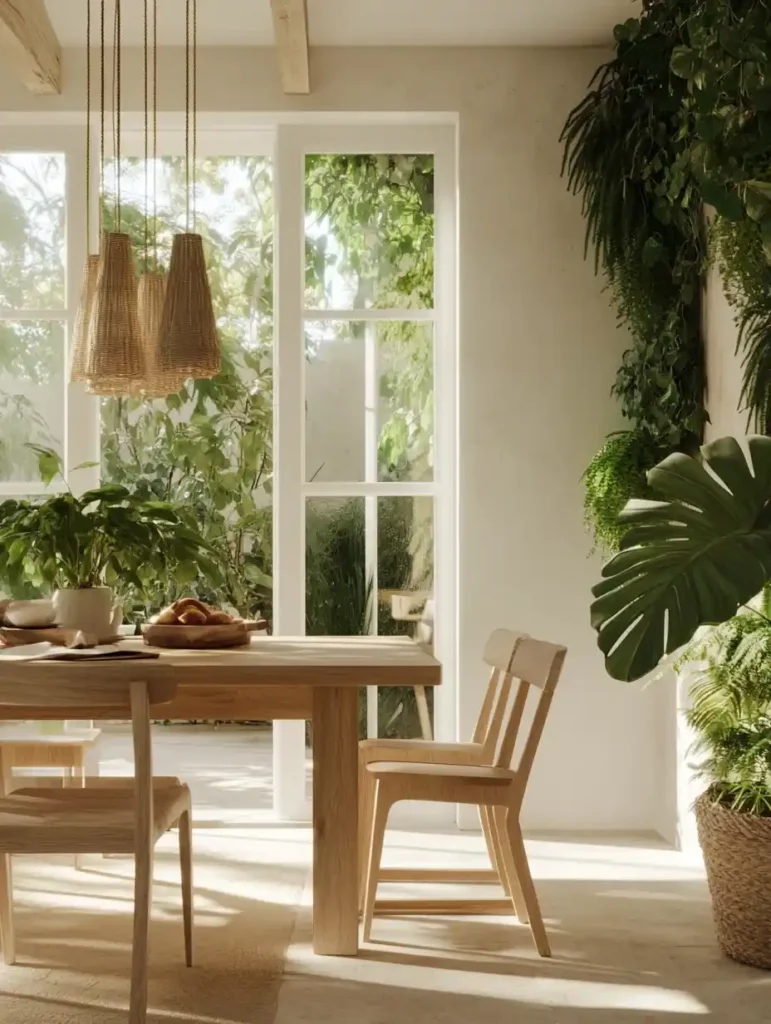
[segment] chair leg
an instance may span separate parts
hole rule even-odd
[[[513,810],[504,811],[505,815],[501,837],[507,839],[514,866],[514,870],[519,883],[529,919],[530,927],[537,950],[542,957],[550,957],[551,953],[549,943],[531,874],[518,817]]]
[[[493,816],[493,808],[483,805],[479,809],[483,833],[489,858],[493,869],[497,874],[501,885],[506,895],[510,897],[511,893],[506,870],[502,859],[502,855]]]
[[[503,874],[506,879],[505,889],[513,904],[516,916],[522,924],[529,924],[529,916],[521,881],[508,837],[506,833],[506,809],[502,807],[494,807],[489,810],[491,824],[501,862]]]
[[[369,941],[372,927],[378,882],[378,877],[387,822],[390,807],[384,797],[383,784],[378,779],[375,783],[374,792],[374,803],[369,851],[367,876],[363,918],[363,941]]]
[[[179,835],[182,893],[184,933],[186,966],[193,967],[193,879],[192,856],[192,821],[191,814],[188,809],[181,816],[179,822]]]
[[[359,768],[359,852],[358,861],[359,883],[359,911],[363,911],[366,889],[368,856],[371,836],[375,786],[373,778],[366,769],[366,761],[360,753]]]
[[[3,958],[5,965],[13,965],[16,959],[15,942],[15,929],[13,911],[12,863],[10,854],[0,854],[0,938],[2,942]]]
[[[152,893],[153,852],[151,848],[149,854],[138,853],[135,859],[134,915],[131,988],[129,1024],[146,1024],[147,1016],[148,982],[148,951],[150,914]]]
[[[422,738],[425,740],[433,740],[431,719],[428,704],[425,687],[423,686],[414,686],[414,690],[421,729]]]

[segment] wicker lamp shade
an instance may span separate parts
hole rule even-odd
[[[153,273],[148,272],[140,276],[138,286],[138,311],[140,331],[145,362],[145,378],[141,389],[147,397],[164,397],[179,390],[184,382],[184,376],[163,370],[160,363],[161,329],[167,286],[167,274],[159,272]]]
[[[86,373],[88,392],[100,395],[117,395],[134,393],[144,380],[145,364],[139,325],[137,286],[129,234],[109,233],[104,236],[97,287],[90,323]]]
[[[76,317],[71,348],[70,365],[70,381],[86,381],[87,375],[89,333],[98,280],[100,257],[96,255],[88,255],[85,264],[79,304]]]
[[[175,236],[173,242],[161,331],[160,366],[162,372],[184,377],[209,378],[219,375],[221,367],[221,353],[206,268],[201,235],[183,232]]]

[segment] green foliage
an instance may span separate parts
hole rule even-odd
[[[603,580],[593,588],[592,620],[609,674],[618,680],[635,680],[654,669],[662,657],[689,642],[700,625],[722,623],[735,615],[738,607],[756,596],[771,577],[771,438],[757,436],[749,438],[750,466],[734,438],[724,438],[701,447],[701,460],[675,452],[648,473],[648,482],[658,501],[632,501],[619,519],[628,528],[621,541],[621,549],[603,569]]]
[[[570,115],[563,134],[568,185],[582,195],[587,223],[587,245],[594,247],[597,267],[606,273],[619,318],[631,331],[633,344],[626,353],[613,389],[633,426],[650,434],[662,450],[692,451],[705,423],[703,349],[700,333],[700,291],[708,251],[701,227],[701,205],[710,204],[718,213],[710,236],[729,298],[736,307],[745,374],[742,400],[756,429],[771,433],[771,161],[771,24],[767,0],[658,0],[644,4],[642,14],[616,27],[616,56],[599,70],[589,94]],[[603,507],[590,493],[589,506]]]
[[[767,616],[769,602],[767,590],[763,602],[764,610],[749,610],[710,630],[688,647],[678,663],[678,668],[695,666],[691,679],[691,704],[686,716],[696,735],[694,750],[702,759],[698,765],[700,775],[707,780],[715,798],[737,812],[771,816],[771,622]]]
[[[619,515],[630,499],[648,497],[650,493],[646,479],[647,471],[654,466],[658,458],[658,450],[649,435],[636,430],[618,432],[608,436],[602,447],[592,460],[583,477],[585,488],[584,517],[587,528],[592,531],[596,545],[609,553],[619,549],[625,528],[619,521]]]
[[[215,579],[218,571],[190,513],[165,502],[146,500],[118,484],[106,484],[76,497],[70,490],[43,500],[6,500],[0,504],[0,579],[12,595],[20,588],[24,593],[30,585],[49,588],[89,588],[105,584],[113,586],[122,595],[125,585],[140,588],[159,574],[180,576],[205,572]],[[48,484],[57,476],[63,476],[60,456],[49,449],[37,449],[41,479]]]
[[[353,498],[341,502],[325,500],[311,502],[307,511],[306,588],[306,634],[311,635],[366,635],[370,633],[373,598],[373,580],[367,577],[365,554],[365,516],[363,499]],[[380,499],[378,513],[378,587],[384,590],[400,590],[421,587],[424,581],[415,579],[416,545],[420,538],[420,530],[413,517],[411,503],[400,499],[386,500]],[[418,716],[413,692],[400,687],[385,687],[378,690],[378,733],[381,737],[410,735],[418,730]],[[393,620],[388,607],[378,605],[378,635],[400,635],[405,624]],[[363,699],[360,705],[360,731],[365,735],[366,705]]]

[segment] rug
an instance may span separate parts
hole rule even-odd
[[[190,732],[176,736],[155,734],[157,774],[177,773],[191,783],[194,803],[195,967],[185,967],[178,857],[175,833],[164,837],[156,848],[153,912],[150,938],[149,1021],[206,1024],[273,1024],[285,957],[307,873],[307,851],[301,843],[296,857],[287,857],[284,828],[260,817],[255,798],[266,782],[250,766],[242,745],[252,741],[242,734],[235,749],[228,735],[201,746]],[[133,903],[133,859],[124,857],[87,856],[77,869],[72,857],[14,857],[15,905],[17,909],[17,966],[0,966],[0,1021],[4,1024],[126,1024],[128,1007]],[[129,736],[109,736],[101,746],[100,763],[121,771],[130,764]]]

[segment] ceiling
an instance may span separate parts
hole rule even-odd
[[[422,46],[479,45],[586,45],[610,43],[614,24],[634,14],[639,3],[632,0],[308,0],[310,45],[418,45]],[[199,45],[273,45],[274,37],[269,0],[198,0]],[[84,46],[86,0],[45,0],[54,26],[63,46]],[[158,0],[159,45],[181,45],[184,40],[184,0]],[[122,0],[124,46],[143,44],[143,0]],[[92,0],[94,40],[98,33],[99,0]],[[114,0],[107,0],[110,29]]]

